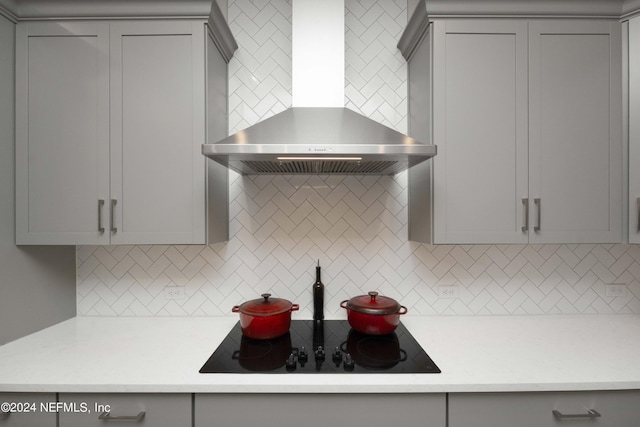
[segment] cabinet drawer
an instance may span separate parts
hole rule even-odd
[[[50,402],[56,402],[56,396],[52,393],[43,394],[23,393],[0,393],[0,403],[6,402],[16,406],[15,411],[11,410],[8,414],[4,413],[0,413],[0,426],[5,427],[56,427],[56,413],[42,410],[41,404],[47,404]]]
[[[59,398],[60,402],[68,403],[70,408],[78,408],[77,412],[59,412],[59,427],[103,427],[110,424],[158,427],[192,427],[192,406],[190,394],[60,394]],[[108,415],[102,414],[108,411]]]
[[[449,427],[493,427],[497,426],[532,427],[563,426],[580,427],[584,426],[613,427],[635,427],[640,425],[640,391],[605,391],[601,392],[556,392],[534,393],[497,393],[453,394],[449,395]]]
[[[445,394],[431,394],[427,395],[413,394],[255,394],[251,395],[223,394],[196,394],[194,411],[196,427],[211,427],[215,426],[236,427],[258,426],[265,427],[275,427],[299,425],[307,427],[320,427],[345,425],[360,426],[397,426],[444,427],[446,422]]]

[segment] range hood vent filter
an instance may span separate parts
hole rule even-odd
[[[242,161],[243,164],[251,169],[256,174],[349,174],[378,175],[382,174],[397,163],[396,161],[371,161],[355,162],[314,160],[308,161]]]

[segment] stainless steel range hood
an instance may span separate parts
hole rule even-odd
[[[436,155],[436,146],[425,144],[344,107],[344,0],[293,0],[292,53],[292,83],[293,107],[222,140],[202,145],[202,154],[242,174],[365,174],[382,175],[395,174]]]
[[[345,108],[317,107],[293,107],[216,143],[203,145],[203,154],[243,174],[393,174],[428,159],[436,154],[436,146],[422,144],[414,139]]]

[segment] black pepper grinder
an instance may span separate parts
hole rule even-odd
[[[324,319],[323,307],[324,305],[324,286],[321,280],[321,268],[318,259],[318,263],[316,269],[316,280],[313,286],[313,301],[314,307],[313,320],[320,321]]]

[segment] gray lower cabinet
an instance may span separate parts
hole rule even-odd
[[[320,427],[344,425],[373,427],[382,426],[397,426],[444,427],[446,423],[446,394],[264,394],[195,394],[194,427],[211,427],[215,426],[236,427],[258,426],[263,427],[277,427],[298,425],[308,427]]]
[[[449,427],[537,427],[562,426],[581,427],[585,426],[612,427],[637,427],[640,423],[640,391],[599,391],[595,392],[494,393],[455,393],[449,395]]]
[[[56,414],[55,410],[48,410],[50,404],[55,404],[57,396],[53,393],[40,393],[36,394],[32,393],[0,393],[0,403],[5,404],[9,404],[9,411],[4,408],[0,409],[0,426],[5,427],[56,427]]]
[[[59,402],[68,404],[68,408],[59,412],[59,427],[88,427],[99,426],[104,427],[107,423],[154,427],[192,427],[192,394],[133,394],[120,393],[116,394],[59,394]]]

